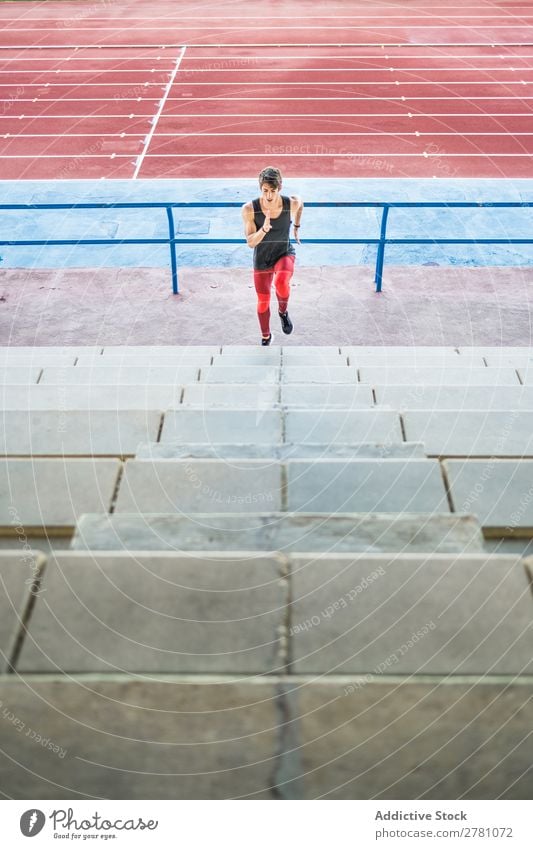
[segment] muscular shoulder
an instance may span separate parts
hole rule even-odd
[[[245,203],[241,208],[242,214],[244,218],[246,218],[253,217],[254,213],[254,210],[253,201],[252,201]]]

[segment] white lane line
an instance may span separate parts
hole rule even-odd
[[[357,152],[353,151],[348,153],[343,152],[335,153],[318,153],[314,152],[310,154],[296,153],[275,154],[279,157],[299,157],[303,156],[320,157],[345,157],[350,158],[356,156],[389,157],[421,157],[425,158],[458,157],[477,157],[481,158],[510,157],[531,158],[531,153],[526,152],[520,153],[443,153],[439,152],[433,153],[424,152],[408,153],[399,153],[367,151]],[[169,154],[159,153],[149,154],[147,158],[192,158],[196,159],[213,158],[265,158],[265,153],[205,153],[197,152],[193,154]]]
[[[184,20],[200,21],[207,20],[211,23],[215,20],[243,20],[243,16],[221,16],[181,15],[175,18],[165,16],[161,18],[141,16],[128,16],[128,20],[156,22],[165,26],[173,22],[180,23]],[[381,14],[347,15],[311,15],[305,14],[306,19],[333,20],[360,20],[381,19]],[[458,15],[453,15],[453,19],[473,18],[477,17],[490,19],[495,18],[509,19],[511,17],[508,13],[496,14],[485,14],[483,12],[479,15],[468,14]],[[95,15],[90,18],[89,23],[93,21],[103,21],[124,20],[119,16],[110,16],[104,17]],[[391,15],[387,14],[387,18],[405,20],[412,19],[419,19],[421,15]],[[435,14],[434,9],[428,14],[428,20],[439,19],[446,19],[451,16],[444,14]],[[276,20],[299,20],[302,15],[276,15]],[[29,23],[46,21],[55,22],[55,17],[29,18]],[[469,8],[478,8],[483,10],[485,7],[481,5],[469,7],[459,6],[446,6],[447,10],[458,8],[464,11]],[[264,24],[264,16],[249,15],[245,20],[250,21],[257,20]],[[3,23],[11,21],[19,22],[21,18],[1,17]],[[522,20],[533,17],[533,15],[518,15],[517,19]],[[426,7],[416,7],[421,11]],[[384,8],[389,8],[385,3]]]
[[[460,113],[455,112],[447,113],[441,112],[437,113],[431,112],[403,113],[399,112],[391,113],[386,112],[382,113],[378,112],[366,113],[358,111],[347,113],[276,113],[276,117],[291,117],[306,119],[318,118],[357,117],[415,118],[422,117],[459,117],[498,118],[503,116],[508,117],[531,117],[531,112],[505,112],[497,113],[485,112],[481,113],[477,112],[473,113],[464,112]],[[166,119],[177,118],[200,118],[221,120],[228,118],[265,118],[264,112],[258,113],[180,113],[173,115],[166,116]],[[80,116],[63,116],[66,117],[88,117],[84,115]],[[48,118],[48,115],[43,115],[38,117]],[[123,117],[121,116],[101,116],[105,117]],[[54,117],[64,117],[62,116],[50,116]]]
[[[124,87],[128,89],[151,88],[162,88],[162,81],[152,83],[144,82],[95,82],[90,81],[82,82],[60,82],[56,83],[44,82],[26,82],[20,81],[20,86],[25,90],[33,88],[39,88],[37,89],[47,88],[51,89],[59,87],[63,88],[66,86],[79,86],[84,85],[91,88],[104,87],[111,87],[115,88]],[[0,88],[13,88],[16,83],[0,83]],[[214,83],[203,83],[203,85],[209,84],[213,85]],[[228,85],[230,83],[221,83]]]
[[[457,132],[434,131],[428,132],[411,131],[407,132],[384,132],[380,131],[372,132],[330,132],[326,130],[313,132],[305,130],[305,136],[346,137],[368,137],[372,138],[379,137],[430,136],[457,136]],[[167,133],[158,133],[156,138],[165,137],[179,138],[228,137],[238,138],[257,137],[274,137],[279,138],[284,137],[301,136],[303,132],[291,132],[279,131],[274,133],[268,132],[239,132],[235,133],[211,132]],[[469,137],[486,136],[503,136],[507,137],[528,136],[533,136],[533,132],[480,132],[468,131]],[[95,136],[100,138],[99,134],[79,134],[83,137]],[[67,134],[65,138],[73,137],[73,134]],[[24,134],[24,138],[33,137]],[[52,138],[57,134],[50,134]],[[18,138],[15,134],[12,138]],[[46,137],[38,135],[37,137]],[[136,134],[128,134],[131,136]]]
[[[475,59],[494,58],[492,49],[486,57],[476,54],[440,54],[433,56],[421,57],[416,54],[411,54],[402,52],[393,57],[383,55],[383,51],[379,50],[373,55],[365,54],[355,54],[345,55],[339,54],[317,55],[308,55],[308,48],[306,54],[308,58],[313,60],[320,59],[361,59],[366,61],[374,59],[426,59],[430,61],[435,61],[445,59]],[[108,57],[102,56],[86,57],[79,55],[73,55],[65,57],[30,56],[18,55],[13,57],[6,57],[1,60],[5,63],[11,62],[19,64],[26,62],[48,62],[57,61],[67,66],[67,63],[79,61],[99,61],[103,62],[116,61],[124,61],[124,57],[118,56]],[[303,54],[295,55],[277,55],[262,54],[257,56],[235,55],[229,55],[193,56],[189,54],[186,62],[203,62],[207,59],[219,62],[233,62],[237,60],[242,60],[249,64],[255,61],[270,59],[278,61],[288,59],[301,59],[306,58]],[[497,58],[514,59],[528,59],[533,58],[533,54],[515,54],[510,53]],[[138,61],[153,59],[157,61],[168,57],[151,56],[147,57],[141,57]],[[169,61],[168,67],[159,69],[168,70],[172,68],[174,63]],[[141,71],[145,69],[134,68],[130,71]],[[27,52],[32,52],[33,48],[26,48]],[[227,69],[215,68],[214,70],[233,70]],[[188,45],[189,51],[195,46]],[[128,57],[128,59],[137,59],[137,57]],[[200,71],[204,69],[188,69]],[[316,70],[304,68],[302,70]],[[345,70],[333,68],[332,70]],[[503,48],[507,45],[499,45]]]
[[[531,159],[531,153],[429,153],[425,152],[407,153],[395,153],[387,152],[381,153],[365,151],[354,151],[347,153],[343,152],[335,153],[319,153],[315,152],[308,154],[300,153],[292,154],[288,153],[275,155],[280,158],[305,157],[319,157],[348,158],[366,156],[385,158],[392,157],[451,158],[471,157],[482,158],[524,158]],[[58,159],[77,160],[98,158],[111,160],[126,159],[131,160],[131,155],[121,154],[106,155],[98,154],[81,154],[73,156],[66,154],[40,154],[24,155],[11,154],[3,155],[1,159],[26,159],[34,161],[38,159]],[[196,160],[208,158],[264,158],[265,153],[202,153],[198,152],[193,154],[147,154],[146,158],[150,159],[173,158],[192,158]]]
[[[107,44],[103,46],[97,43],[85,45],[81,48],[75,44],[44,44],[40,45],[24,44],[0,44],[0,50],[15,51],[79,50],[146,49],[181,49],[182,44],[170,43],[163,45],[156,43]],[[280,48],[321,48],[325,47],[340,48],[399,49],[406,45],[411,48],[414,46],[406,42],[340,42],[316,42],[312,43],[292,42],[281,42],[276,45]],[[533,47],[533,41],[528,40],[500,42],[492,40],[480,42],[426,42],[418,44],[420,48],[436,48],[440,50],[444,48],[456,48],[476,47],[484,49],[501,49],[513,47]],[[187,45],[191,49],[264,48],[264,42],[245,42],[233,43],[210,42]]]
[[[144,138],[145,134],[141,133],[116,132],[111,134],[109,133],[67,133],[63,132],[61,135],[63,139],[82,138],[95,138],[108,139],[118,141],[125,139],[140,138]],[[2,134],[0,128],[0,134],[4,139],[9,138],[10,140],[36,138],[57,138],[58,133],[6,133]],[[442,132],[438,135],[444,135]],[[167,134],[171,136],[176,134]],[[524,132],[522,135],[526,135]]]
[[[409,103],[415,101],[446,101],[469,100],[465,95],[446,96],[397,96],[379,97],[375,96],[347,97],[216,97],[197,97],[167,98],[167,102],[186,103],[190,101],[197,103],[216,103],[223,102],[227,103],[244,101],[253,103],[257,101],[287,101],[291,102],[340,101],[386,102]],[[14,101],[10,98],[0,98],[0,103],[10,104],[35,103],[43,104],[48,103],[59,104],[58,100],[54,98],[18,98]],[[507,100],[520,102],[533,99],[529,96],[514,97],[494,95],[481,96],[476,94],[476,100]],[[92,102],[99,103],[106,102],[99,98],[77,98],[62,97],[60,102],[87,103]],[[157,102],[157,98],[112,98],[117,102],[130,102],[146,104],[152,102]],[[151,118],[151,113],[141,114],[135,113],[132,117]],[[83,117],[99,117],[85,113]],[[182,113],[176,113],[165,117],[174,117]],[[224,113],[220,113],[220,117],[225,117]]]
[[[397,66],[356,68],[346,67],[322,67],[318,68],[278,67],[261,68],[250,66],[241,68],[223,68],[219,67],[191,68],[186,69],[188,74],[214,73],[303,73],[313,72],[320,73],[339,72],[355,74],[360,73],[383,73],[413,71],[461,72],[468,73],[478,72],[501,71],[517,72],[522,71],[532,71],[533,67],[527,66],[520,68],[510,67],[505,65],[481,67],[477,66],[461,67],[418,67]],[[150,72],[166,73],[171,68],[143,69],[118,69],[114,68],[95,70],[94,68],[78,70],[67,67],[60,68],[23,70],[0,70],[0,74],[18,75],[37,74],[90,74],[94,75],[132,73],[152,73]],[[131,85],[142,84],[145,80],[131,81]],[[395,60],[386,60],[382,57],[384,61],[390,62]],[[117,85],[124,85],[127,83],[117,83]]]
[[[175,85],[188,87],[197,86],[237,86],[241,87],[248,86],[276,87],[281,86],[323,86],[346,85],[372,86],[383,85],[394,85],[393,81],[389,80],[375,81],[348,81],[344,80],[324,81],[278,81],[267,80],[256,82],[237,81],[233,82],[226,81],[195,82],[183,81]],[[523,80],[479,80],[466,81],[456,80],[452,81],[432,80],[421,80],[405,81],[397,84],[404,86],[421,85],[443,85],[447,86],[456,85],[515,85],[524,84]],[[126,83],[89,83],[93,86],[106,86],[110,85],[121,86],[134,85]],[[44,84],[48,87],[58,86],[63,87],[65,83]],[[159,85],[161,83],[144,83],[144,87]],[[28,87],[35,85],[42,87],[44,83],[28,83]],[[13,84],[0,84],[0,87],[12,87]],[[396,69],[397,73],[402,69]],[[529,84],[532,80],[525,83]]]
[[[196,86],[212,87],[219,86],[255,86],[272,88],[283,86],[339,86],[343,85],[364,86],[380,86],[387,85],[391,86],[395,84],[392,80],[370,81],[349,81],[345,80],[329,81],[275,81],[267,80],[263,82],[248,82],[244,81],[232,82],[228,81],[192,82],[185,81],[176,83],[176,87],[181,86],[189,87]],[[121,82],[93,82],[89,81],[85,83],[69,83],[29,82],[23,84],[24,89],[39,88],[55,88],[59,87],[84,85],[91,88],[106,87],[118,88],[123,87],[129,88],[140,87],[147,88],[162,87],[162,82],[147,83]],[[402,87],[423,85],[427,86],[438,85],[442,86],[465,85],[530,85],[533,80],[497,80],[491,79],[466,81],[456,80],[451,81],[433,80],[417,80],[398,82]],[[15,83],[0,83],[0,88],[13,88]],[[396,69],[397,73],[402,69]]]
[[[166,87],[157,112],[153,120],[151,129],[145,140],[143,149],[137,160],[132,179],[136,179],[145,157],[164,107],[173,84],[186,51],[187,45],[184,45],[179,55],[176,60],[175,66],[169,81]]]
[[[430,21],[420,24],[411,24],[409,29],[463,29],[470,28],[478,30],[489,29],[493,30],[518,29],[524,22],[520,17],[516,23],[506,24],[475,24],[468,25],[462,24],[454,25],[452,18],[449,23],[439,24],[434,24]],[[339,29],[346,30],[369,30],[378,25],[387,30],[405,29],[405,24],[383,24],[383,19],[377,16],[371,20],[378,22],[361,25],[321,26],[298,24],[294,26],[284,25],[283,30],[335,30]],[[66,31],[70,34],[77,31],[87,32],[92,30],[105,31],[124,31],[124,26],[105,26],[99,25],[92,27],[88,26],[92,21],[88,21],[82,26],[69,27]],[[247,26],[243,25],[232,28],[223,25],[212,24],[213,28],[219,28],[222,32],[235,29],[240,32],[257,31],[257,25]],[[163,28],[167,28],[164,22],[156,26],[143,26],[144,31],[159,31]],[[32,32],[32,30],[27,27],[10,27],[8,32]],[[57,33],[57,25],[53,27],[39,27],[38,33],[51,31]],[[196,25],[185,26],[180,21],[180,30],[190,30],[194,31],[200,28]],[[261,18],[262,30],[266,29],[264,19]],[[277,30],[274,23],[271,31]]]
[[[360,97],[285,97],[219,97],[215,96],[201,97],[184,96],[180,98],[168,98],[168,102],[184,103],[190,100],[206,103],[210,102],[267,101],[295,101],[299,102],[306,101],[359,101],[370,102],[375,101],[379,102],[383,101],[388,102],[394,101],[407,102],[422,100],[426,101],[459,100],[469,100],[464,95],[444,96],[397,96],[381,97],[372,96]],[[503,96],[493,95],[476,95],[476,100],[529,100],[533,98],[529,96],[523,96],[511,98],[507,95]],[[91,98],[84,98],[84,100],[91,100]],[[76,102],[76,98],[70,99]],[[98,98],[92,98],[99,102]]]
[[[448,118],[464,118],[468,117],[498,119],[505,117],[512,117],[531,118],[531,112],[471,113],[388,113],[366,113],[357,111],[352,113],[277,113],[275,118],[296,118],[310,120],[317,118],[328,118],[333,122],[338,118],[392,118],[401,119]],[[89,116],[85,113],[78,115],[48,114],[14,116],[6,115],[0,115],[0,120],[23,121],[48,120],[73,120],[82,119],[91,120],[99,119],[103,120],[128,118],[130,117],[119,114],[105,115],[101,114]],[[167,118],[199,118],[220,120],[228,118],[242,118],[246,119],[255,118],[265,118],[264,113],[229,113],[225,114],[187,113],[180,113],[173,116],[167,116]],[[133,116],[147,121],[151,116],[145,114],[144,116]],[[164,132],[156,135],[166,135]]]
[[[34,161],[44,159],[66,159],[72,161],[72,160],[91,159],[95,158],[112,160],[123,159],[127,159],[131,161],[132,154],[61,154],[47,154],[40,153],[36,154],[25,155],[11,154],[2,154],[2,159],[29,159]]]

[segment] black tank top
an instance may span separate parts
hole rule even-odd
[[[290,216],[290,198],[282,195],[282,211],[278,218],[271,218],[270,222],[272,228],[254,249],[254,269],[263,270],[271,268],[283,256],[296,254],[294,248],[290,241],[289,234],[291,221]],[[261,209],[260,199],[253,200],[254,220],[257,230],[264,226],[265,216]]]

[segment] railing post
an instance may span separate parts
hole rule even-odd
[[[168,219],[170,252],[173,294],[179,294],[176,250],[176,246],[174,241],[175,237],[174,222],[172,207],[167,205],[166,210]]]
[[[388,204],[384,204],[383,209],[381,222],[380,237],[377,254],[375,275],[376,291],[379,294],[382,290],[382,279],[383,271],[386,236],[386,231],[389,208]]]

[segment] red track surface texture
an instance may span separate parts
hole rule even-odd
[[[81,178],[236,177],[254,175],[265,163],[278,163],[288,176],[327,177],[531,177],[533,160],[533,7],[526,2],[451,1],[435,10],[427,0],[355,4],[350,0],[325,6],[306,1],[246,3],[192,5],[184,2],[73,3],[52,1],[44,3],[8,2],[0,4],[0,179]]]

